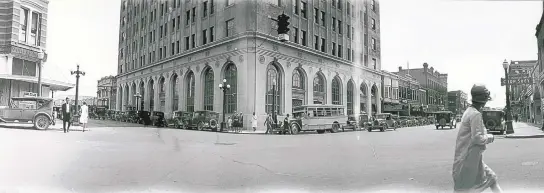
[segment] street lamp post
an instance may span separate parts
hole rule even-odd
[[[71,71],[71,75],[76,75],[76,86],[75,103],[75,109],[76,115],[74,116],[79,123],[79,120],[78,100],[79,90],[79,81],[80,75],[85,75],[85,72],[79,70],[79,63],[77,66],[77,70],[75,71]]]
[[[139,105],[139,101],[142,96],[138,93],[137,93],[133,96],[136,97],[136,111],[140,111]]]
[[[226,83],[228,81],[225,79],[223,79],[223,83],[221,84],[219,84],[219,88],[223,91],[223,112],[221,125],[220,132],[224,132],[223,131],[226,125],[225,121],[226,107],[226,102],[227,92],[230,88],[230,85]]]
[[[506,130],[506,134],[510,134],[514,133],[512,122],[511,110],[510,97],[510,90],[509,79],[508,74],[509,64],[505,59],[503,63],[503,67],[505,72],[505,77],[506,97],[506,126],[507,126]]]
[[[41,48],[38,54],[39,63],[38,72],[38,96],[41,97],[42,95],[42,68],[45,56],[45,54]]]

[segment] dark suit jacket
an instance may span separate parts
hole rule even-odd
[[[73,109],[70,107],[69,111],[66,110],[66,105],[68,104],[63,104],[62,107],[62,117],[63,121],[70,121],[71,119],[71,113]]]

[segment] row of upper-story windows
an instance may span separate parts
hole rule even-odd
[[[36,11],[32,11],[28,8],[24,7],[21,7],[20,13],[20,20],[19,42],[27,44],[34,46],[41,46],[41,39],[42,27],[41,29],[42,21],[42,14]]]
[[[169,48],[165,45],[159,48],[157,53],[155,50],[149,52],[146,58],[146,54],[141,55],[135,59],[131,59],[127,60],[125,65],[120,64],[119,71],[121,73],[125,72],[142,67],[148,64],[168,58],[168,56],[174,56],[181,53],[181,49],[180,40],[175,41],[171,42]],[[200,37],[202,38],[198,44],[197,34],[192,34],[189,36],[184,37],[185,45],[185,51],[187,51],[197,47],[199,45],[205,45],[214,41],[215,41],[215,28],[213,25],[212,27],[202,30]],[[225,37],[231,36],[235,33],[234,28],[234,18],[226,21]],[[120,57],[122,60],[125,56],[123,47],[120,50]],[[137,46],[133,45],[135,47]]]

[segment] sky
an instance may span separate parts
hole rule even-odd
[[[511,1],[429,0],[380,0],[380,6],[382,63],[382,69],[393,72],[397,71],[399,66],[406,68],[408,63],[411,68],[422,68],[422,64],[426,62],[437,71],[448,74],[448,90],[462,90],[469,94],[471,86],[476,83],[485,84],[492,93],[493,100],[487,104],[492,107],[502,107],[505,103],[504,87],[500,87],[500,78],[505,76],[502,66],[504,60],[537,60],[536,28],[542,13],[542,1]],[[75,76],[70,75],[70,70],[75,70],[77,63],[86,74],[80,78],[80,95],[89,96],[96,96],[96,83],[101,77],[116,74],[117,65],[120,0],[50,0],[48,18],[48,37],[47,42],[48,60],[45,65],[44,77],[56,80],[75,83]],[[65,92],[59,92],[58,95],[75,95],[75,89]]]

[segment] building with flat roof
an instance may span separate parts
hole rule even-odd
[[[530,119],[530,110],[531,102],[530,95],[532,94],[533,86],[532,84],[516,84],[514,85],[510,85],[510,98],[512,110],[512,115],[518,115],[520,119],[525,121]],[[518,61],[511,61],[509,66],[508,75],[510,79],[532,78],[532,73],[536,64],[538,64],[538,60],[522,60]]]
[[[303,0],[281,1],[269,0],[258,1],[170,0],[166,1],[148,0],[121,0],[119,55],[116,110],[125,110],[129,106],[135,106],[135,94],[139,93],[143,102],[141,109],[165,112],[168,117],[174,111],[192,111],[207,110],[223,113],[223,105],[227,114],[242,112],[248,125],[253,111],[259,118],[259,123],[263,122],[267,113],[277,110],[279,114],[291,114],[294,107],[307,104],[334,104],[346,106],[346,113],[356,115],[363,111],[370,112],[372,104],[376,106],[376,111],[381,113],[381,64],[379,4],[377,0],[353,1],[315,1]],[[276,23],[270,20],[283,13],[290,17],[289,42],[277,41]],[[224,81],[230,85],[224,106],[222,90],[217,86]]]
[[[38,76],[43,63],[47,60],[47,54],[45,53],[42,58],[39,56],[40,50],[45,50],[46,46],[48,0],[0,0],[0,24],[0,58],[0,106],[6,106],[12,97],[21,97],[25,92],[38,93]],[[65,91],[75,86],[72,84],[42,78],[42,91],[41,95],[45,97],[50,96],[48,92],[58,90]]]
[[[105,106],[108,109],[114,109],[116,105],[117,92],[117,88],[116,77],[114,76],[107,76],[103,77],[99,80],[97,80],[97,105],[101,106]]]
[[[468,106],[468,94],[460,90],[456,90],[458,91],[449,91],[448,94],[448,110],[453,112],[455,114],[463,114],[464,112]]]
[[[422,88],[426,90],[427,112],[432,112],[439,111],[447,109],[447,96],[448,98],[447,89],[447,81],[448,75],[439,72],[434,69],[434,67],[429,67],[428,63],[424,63],[422,68],[409,69],[405,69],[399,68],[399,73],[404,74],[410,74],[414,79],[418,81]]]

